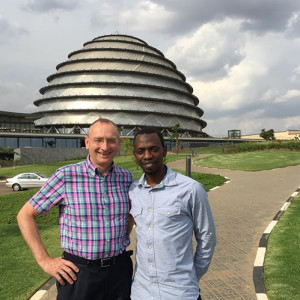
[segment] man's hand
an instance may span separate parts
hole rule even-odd
[[[54,258],[50,257],[41,239],[38,228],[34,219],[39,216],[39,214],[28,201],[27,201],[18,214],[17,219],[20,229],[24,238],[35,258],[38,263],[44,271],[57,279],[60,284],[64,285],[67,281],[72,285],[77,278],[76,273],[80,271],[77,266],[70,261],[59,258]]]
[[[76,282],[77,277],[76,275],[79,271],[79,269],[75,264],[70,261],[66,260],[62,258],[56,258],[47,257],[47,258],[42,260],[38,262],[42,269],[47,273],[56,278],[58,282],[62,285],[65,285],[66,280],[69,284],[73,284],[75,280]]]

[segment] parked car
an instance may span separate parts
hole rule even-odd
[[[47,181],[49,177],[43,174],[39,173],[21,173],[12,178],[7,178],[5,183],[7,187],[11,187],[14,191],[19,191],[23,189],[39,187],[43,186],[43,184]]]

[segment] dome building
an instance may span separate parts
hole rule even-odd
[[[182,136],[191,137],[200,137],[205,134],[201,130],[206,126],[206,122],[202,120],[203,110],[197,106],[199,102],[198,98],[193,94],[193,89],[185,80],[185,76],[178,71],[174,63],[164,57],[161,52],[140,39],[125,35],[104,35],[96,38],[84,44],[83,49],[68,54],[68,60],[56,66],[57,72],[47,78],[48,85],[40,89],[42,96],[33,103],[37,106],[37,112],[40,117],[34,124],[45,132],[70,133],[86,133],[89,125],[99,117],[107,118],[115,122],[122,130],[121,135],[132,135],[134,131],[145,126],[154,126],[160,130],[166,135],[170,134],[170,127],[178,123],[180,124],[179,132]]]

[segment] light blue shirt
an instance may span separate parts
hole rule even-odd
[[[188,177],[175,172],[168,168],[167,173],[161,183],[152,188],[146,183],[144,175],[130,186],[129,196],[131,201],[131,212],[136,224],[135,230],[137,239],[136,254],[136,268],[131,293],[131,300],[196,300],[199,295],[199,280],[204,275],[208,268],[212,258],[216,242],[216,236],[214,223],[206,192],[201,184]],[[193,250],[193,233],[194,231],[197,244],[195,254]]]

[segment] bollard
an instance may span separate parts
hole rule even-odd
[[[191,177],[191,157],[190,155],[186,155],[186,176]]]

